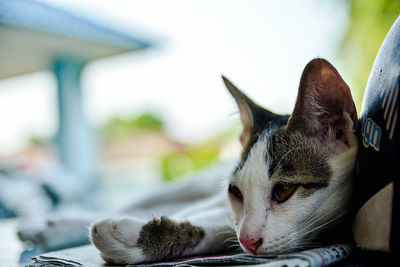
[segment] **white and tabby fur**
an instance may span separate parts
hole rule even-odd
[[[357,122],[355,110],[348,87],[334,68],[326,60],[316,59],[308,64],[302,76],[297,103],[293,115],[284,117],[260,108],[224,77],[224,82],[238,104],[243,125],[243,131],[240,139],[243,146],[242,159],[234,166],[228,164],[213,170],[203,178],[202,175],[186,184],[177,186],[170,192],[158,192],[148,198],[152,203],[148,205],[144,202],[142,206],[148,211],[156,210],[161,205],[170,207],[179,206],[175,212],[167,211],[168,218],[139,219],[139,215],[134,216],[138,206],[132,208],[123,214],[131,217],[102,219],[91,226],[90,234],[91,240],[107,262],[123,264],[147,262],[194,255],[218,253],[241,246],[244,251],[257,255],[272,255],[285,253],[320,245],[328,240],[323,235],[330,232],[338,237],[338,226],[344,223],[350,204],[352,192],[352,179],[357,149],[357,140],[355,134]],[[280,202],[276,200],[274,188],[279,183],[296,184],[296,189],[290,197]],[[205,185],[213,189],[209,195],[201,194],[194,200],[189,197]],[[228,190],[232,185],[241,192],[242,199]],[[258,240],[257,246],[249,247],[243,240]],[[306,169],[301,166],[303,159],[309,162]],[[171,228],[176,230],[176,234],[165,235]],[[313,168],[315,159],[315,166],[322,170],[321,175]],[[182,200],[178,192],[185,192],[186,196]],[[288,161],[289,167],[281,166],[283,161]],[[223,187],[217,186],[224,179]],[[154,230],[159,236],[151,236]],[[294,175],[284,175],[292,171]],[[328,242],[338,242],[339,238]],[[299,166],[302,171],[296,172]],[[159,203],[155,201],[159,196]]]

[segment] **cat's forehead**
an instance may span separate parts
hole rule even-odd
[[[243,178],[250,177],[258,177],[262,176],[263,178],[268,179],[271,162],[270,163],[269,157],[273,144],[272,142],[274,133],[279,133],[284,126],[278,127],[274,124],[273,127],[270,127],[259,134],[252,136],[249,143],[247,145],[243,150],[241,159],[234,171],[232,176],[232,180],[238,182],[242,182]]]
[[[271,134],[268,139],[270,144],[267,148],[267,153],[266,160],[268,161],[269,169],[268,169],[270,177],[282,180],[286,178],[291,179],[296,179],[296,182],[305,183],[314,183],[327,184],[331,175],[331,171],[328,163],[329,155],[327,148],[316,139],[304,136],[304,135],[298,132],[289,132],[283,131]]]
[[[231,181],[238,185],[245,184],[249,187],[259,186],[263,186],[264,181],[268,180],[269,163],[266,159],[267,152],[268,142],[265,142],[265,138],[263,137],[257,140],[251,147],[248,152],[246,156],[238,165],[232,174]],[[253,179],[248,179],[249,177],[253,177]]]
[[[246,184],[250,179],[265,180],[279,180],[280,182],[297,183],[310,183],[327,184],[331,173],[328,161],[328,153],[325,147],[316,140],[305,136],[297,132],[289,132],[285,131],[285,127],[283,126],[266,130],[261,134],[248,150],[247,154],[244,156],[233,173],[233,180],[244,180]],[[260,179],[261,175],[264,178]]]

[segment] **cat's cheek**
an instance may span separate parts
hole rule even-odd
[[[241,215],[243,208],[243,202],[241,202],[236,199],[231,199],[231,196],[230,198],[230,203],[233,215],[234,221],[235,221],[235,225],[237,225]]]

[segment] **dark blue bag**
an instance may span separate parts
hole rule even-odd
[[[399,121],[398,115],[400,70],[400,16],[393,25],[386,37],[377,55],[369,78],[363,102],[359,128],[360,132],[358,162],[356,180],[356,192],[355,203],[357,212],[353,226],[353,233],[358,246],[365,249],[385,251],[400,251],[400,168]]]

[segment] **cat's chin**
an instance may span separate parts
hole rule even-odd
[[[305,250],[319,247],[324,244],[320,239],[320,233],[313,232],[309,234],[302,237],[302,240],[308,240],[308,242],[304,243],[296,237],[289,234],[290,237],[286,239],[281,239],[282,241],[277,243],[269,242],[267,241],[264,245],[259,247],[254,255],[266,257],[276,257],[282,255],[294,253]]]

